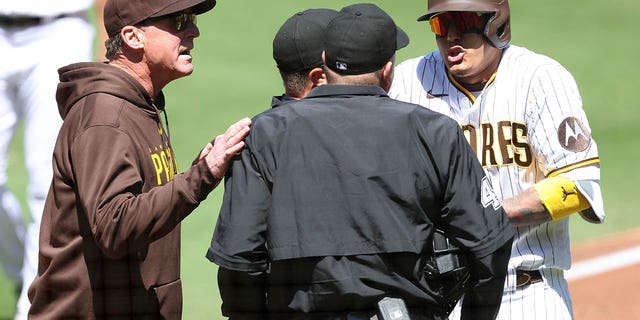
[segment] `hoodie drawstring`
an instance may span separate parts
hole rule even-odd
[[[161,139],[165,142],[167,146],[171,151],[172,154],[171,157],[173,164],[173,168],[174,174],[178,174],[177,163],[175,158],[175,154],[171,146],[169,126],[168,120],[168,116],[166,110],[160,111],[152,102],[152,106],[156,114],[157,118],[157,122],[158,128],[161,133]],[[165,126],[163,127],[160,114],[161,112],[164,114]],[[162,133],[166,132],[166,134]]]

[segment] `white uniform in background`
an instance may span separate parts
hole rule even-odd
[[[38,241],[39,226],[45,198],[51,182],[52,172],[52,150],[62,121],[58,111],[55,95],[58,79],[57,68],[75,62],[92,60],[92,54],[95,29],[89,20],[89,12],[94,0],[0,0],[0,108],[0,262],[6,273],[18,285],[23,286],[17,309],[16,319],[26,319],[29,306],[26,290],[37,273]],[[7,186],[8,150],[20,120],[24,125],[24,158],[28,176],[27,195],[29,218],[24,225],[19,203]]]
[[[596,143],[592,138],[587,118],[582,107],[582,101],[575,81],[568,71],[554,60],[511,44],[505,50],[496,74],[482,92],[470,93],[449,77],[439,52],[435,51],[425,56],[405,61],[396,67],[394,81],[389,95],[393,98],[419,104],[453,118],[460,124],[491,182],[493,189],[501,200],[513,197],[544,178],[559,175],[573,179],[592,207],[579,214],[588,221],[598,224],[605,219],[600,188],[600,167]],[[571,298],[563,272],[571,266],[569,231],[569,220],[567,218],[531,226],[518,227],[512,250],[501,308],[498,319],[572,319]],[[516,270],[539,270],[544,281],[520,287],[516,287]],[[452,318],[460,317],[455,309]]]

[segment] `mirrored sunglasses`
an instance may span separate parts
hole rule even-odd
[[[436,14],[429,19],[429,23],[433,32],[439,37],[443,37],[447,35],[451,25],[455,26],[458,32],[463,33],[482,33],[486,23],[486,19],[492,15],[490,14],[479,12],[455,12],[444,12]]]
[[[177,32],[181,32],[185,30],[191,22],[195,26],[197,22],[197,15],[193,13],[183,12],[182,13],[167,15],[146,20],[146,23],[166,19],[171,19],[173,23],[172,24],[173,30]]]
[[[189,23],[196,25],[197,21],[197,15],[193,13],[181,13],[181,14],[174,16],[174,29],[179,32],[183,31],[184,30],[188,27]]]

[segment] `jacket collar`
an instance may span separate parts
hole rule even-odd
[[[292,98],[285,93],[286,94],[284,94],[280,96],[273,96],[272,98],[271,107],[274,108],[286,103],[294,101],[296,101],[296,99]]]
[[[308,98],[327,96],[346,95],[352,96],[355,95],[365,95],[369,96],[373,95],[382,96],[388,96],[386,92],[382,88],[377,86],[363,85],[344,85],[328,84],[326,85],[319,86],[311,90],[307,97]]]

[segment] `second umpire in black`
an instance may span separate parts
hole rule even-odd
[[[218,278],[223,315],[236,319],[367,319],[377,314],[376,304],[385,297],[403,298],[412,319],[445,319],[450,309],[442,303],[441,284],[424,273],[433,255],[433,235],[436,228],[443,230],[468,256],[470,280],[462,306],[462,319],[494,319],[499,307],[514,230],[502,208],[492,206],[490,185],[457,124],[448,118],[419,106],[390,99],[386,94],[392,80],[395,51],[407,45],[409,38],[384,11],[372,4],[357,4],[343,8],[327,27],[325,49],[325,70],[330,84],[314,88],[305,99],[269,110],[255,117],[245,148],[226,177],[224,199],[207,257],[219,266]]]

